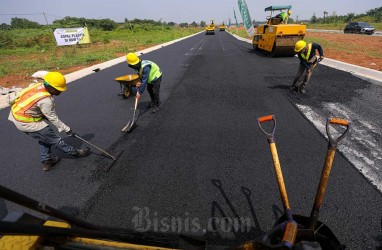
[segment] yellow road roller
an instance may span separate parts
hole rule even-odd
[[[214,36],[215,32],[215,25],[213,20],[211,20],[211,22],[208,26],[207,25],[205,29],[206,31],[206,35],[213,34]]]
[[[265,11],[270,11],[270,16],[267,16],[267,23],[257,27],[257,31],[252,41],[253,49],[265,52],[269,57],[295,56],[294,47],[295,43],[299,40],[303,39],[305,35],[306,31],[306,25],[300,24],[288,24],[287,21],[282,22],[282,19],[277,16],[272,17],[273,11],[279,11],[281,12],[286,11],[291,13],[291,5],[285,6],[272,6],[265,8]]]
[[[219,26],[219,31],[225,31],[225,30],[227,27],[224,22],[220,25]]]

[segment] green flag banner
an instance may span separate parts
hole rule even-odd
[[[234,15],[236,23],[236,27],[238,27],[238,22],[236,16],[235,9],[233,9],[234,13]]]
[[[247,5],[245,0],[238,0],[239,9],[243,20],[244,26],[246,29],[249,36],[253,36],[254,34],[254,28],[252,24],[252,23],[248,9]]]

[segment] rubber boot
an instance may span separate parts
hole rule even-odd
[[[52,159],[41,162],[43,163],[43,169],[44,171],[48,171],[54,167],[61,159],[59,156],[57,156]]]
[[[91,148],[86,147],[82,149],[77,149],[77,155],[75,156],[80,157],[84,157],[89,155],[90,149]]]

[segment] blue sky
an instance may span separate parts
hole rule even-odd
[[[162,20],[166,22],[172,21],[177,23],[186,22],[197,22],[204,21],[208,22],[213,18],[217,24],[223,21],[227,21],[230,17],[233,21],[233,8],[235,8],[239,23],[241,19],[238,9],[237,0],[194,0],[190,1],[174,0],[148,0],[144,1],[140,0],[90,0],[0,0],[0,23],[9,23],[12,17],[26,18],[30,20],[45,24],[46,22],[43,15],[38,13],[46,13],[48,23],[52,23],[55,19],[61,19],[66,16],[92,18],[99,19],[108,18],[120,22],[126,18],[131,19],[137,18],[142,19]],[[267,15],[263,9],[272,5],[292,5],[292,19],[310,19],[314,12],[317,17],[322,17],[325,10],[331,15],[335,12],[338,15],[345,15],[349,13],[363,14],[368,10],[375,8],[382,7],[382,0],[288,0],[290,1],[278,0],[273,1],[265,0],[246,0],[251,18],[257,21],[264,21]],[[32,15],[18,15],[20,14],[34,14]]]

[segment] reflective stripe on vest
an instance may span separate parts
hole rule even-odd
[[[153,80],[158,78],[161,77],[162,73],[158,65],[151,61],[146,60],[142,60],[142,63],[141,68],[139,72],[140,77],[142,80],[142,76],[143,68],[148,65],[151,65],[151,68],[150,73],[148,78],[148,82],[149,84],[152,83]]]
[[[307,61],[309,60],[309,58],[311,51],[312,47],[312,43],[308,44],[308,51],[306,55],[305,56],[302,52],[301,54],[301,57]]]
[[[31,86],[22,91],[18,98],[15,101],[15,102],[11,108],[13,116],[17,121],[28,123],[29,122],[33,122],[42,120],[43,115],[41,113],[41,116],[37,117],[33,117],[25,113],[28,110],[37,102],[42,99],[48,97],[52,96],[51,95],[45,88],[42,83],[38,83],[36,84]]]

